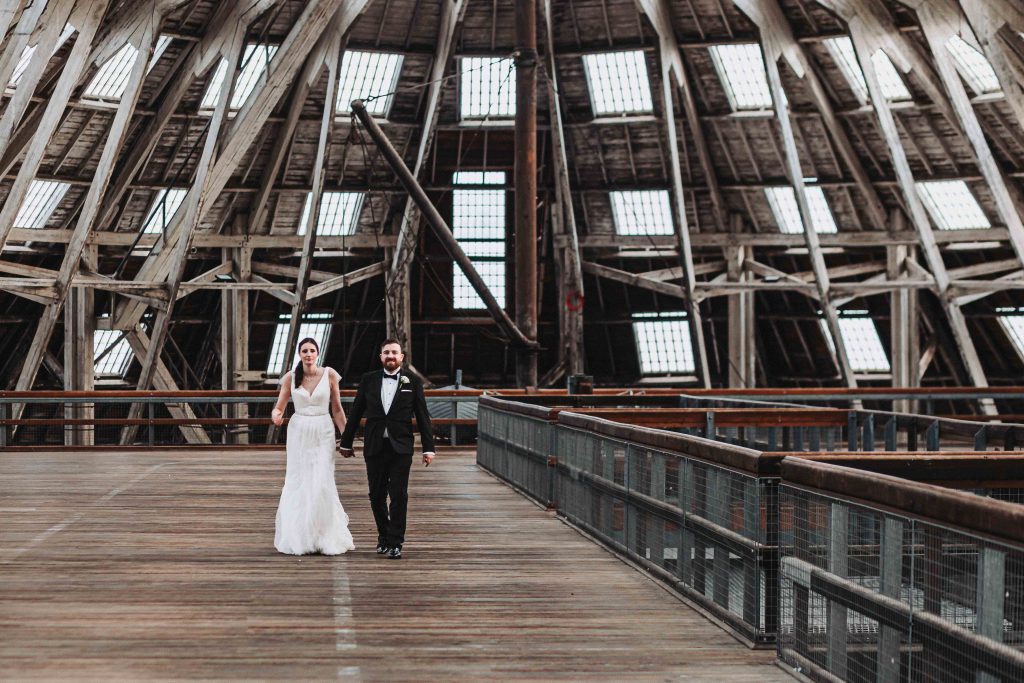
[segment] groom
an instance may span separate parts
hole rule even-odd
[[[367,421],[364,436],[364,456],[367,473],[371,506],[378,532],[377,554],[385,554],[391,559],[401,559],[401,550],[405,534],[408,497],[407,490],[413,454],[414,439],[412,421],[415,416],[422,442],[424,465],[429,467],[435,456],[430,420],[421,383],[416,377],[401,371],[404,355],[400,342],[388,338],[381,345],[379,356],[384,369],[363,374],[339,447],[342,455],[346,457],[353,455],[352,445],[355,432],[364,413]],[[386,501],[390,496],[390,509]]]

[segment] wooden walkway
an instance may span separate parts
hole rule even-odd
[[[772,664],[774,652],[750,651],[647,578],[476,467],[472,450],[443,452],[430,469],[414,466],[406,557],[397,563],[376,556],[361,460],[339,461],[337,477],[358,549],[341,557],[279,555],[272,547],[274,516],[283,473],[283,453],[255,451],[158,451],[127,453],[0,453],[0,679],[336,678],[351,680],[703,680],[754,681],[793,680]]]

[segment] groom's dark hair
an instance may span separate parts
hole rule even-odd
[[[388,338],[383,341],[380,346],[380,351],[383,351],[384,347],[390,344],[398,344],[404,354],[404,348],[402,348],[401,342],[397,339],[392,338]]]

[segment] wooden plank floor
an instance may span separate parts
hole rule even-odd
[[[275,509],[284,473],[282,452],[0,453],[0,679],[336,678],[352,680],[692,680],[767,681],[791,679],[772,664],[774,653],[747,649],[650,580],[476,467],[472,450],[443,452],[431,468],[414,467],[406,557],[397,563],[376,556],[361,460],[338,461],[337,478],[358,549],[341,557],[279,555],[272,546]]]

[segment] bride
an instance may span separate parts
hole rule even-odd
[[[334,425],[343,433],[347,421],[340,405],[339,376],[332,368],[317,368],[319,348],[315,339],[305,338],[298,344],[300,360],[293,372],[286,373],[282,379],[278,400],[271,414],[273,423],[280,427],[283,423],[284,410],[290,397],[293,401],[295,410],[287,429],[287,463],[285,480],[276,517],[275,548],[281,553],[299,555],[318,552],[327,555],[338,555],[354,549],[353,539],[348,527],[348,517],[340,502],[335,482],[334,458],[335,448]],[[329,401],[334,424],[327,408]]]

